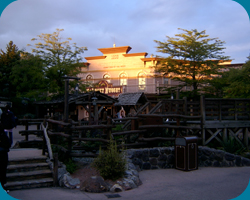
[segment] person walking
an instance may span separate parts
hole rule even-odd
[[[0,122],[0,180],[2,188],[7,192],[5,185],[7,181],[6,177],[8,161],[8,155],[9,149],[11,146],[10,141],[5,132],[3,128],[3,126]]]
[[[10,107],[11,106],[7,105],[4,110],[1,116],[1,122],[3,127],[6,134],[9,138],[11,145],[13,144],[13,128],[16,127],[16,119],[13,113],[10,109]]]

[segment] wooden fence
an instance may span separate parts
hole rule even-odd
[[[53,146],[57,148],[71,156],[78,157],[96,157],[95,151],[99,149],[100,144],[104,149],[111,139],[116,141],[119,147],[131,148],[144,147],[151,147],[161,145],[166,145],[168,142],[173,144],[176,136],[194,135],[198,137],[202,145],[207,145],[213,141],[216,140],[222,143],[228,140],[229,136],[233,138],[243,147],[248,148],[249,142],[250,114],[250,99],[206,99],[202,96],[199,101],[188,101],[186,98],[177,100],[162,100],[153,106],[151,105],[152,109],[146,114],[141,114],[149,104],[145,105],[137,112],[135,116],[119,119],[113,119],[109,118],[104,122],[97,125],[89,125],[78,122],[71,121],[67,123],[51,119],[43,119],[43,124],[48,123],[48,127],[47,132]],[[28,134],[35,134],[40,135],[43,130],[31,131],[27,128],[29,124],[37,124],[41,123],[41,119],[36,120],[22,120],[22,123],[26,124],[26,130],[19,133],[25,136],[28,141]],[[93,152],[89,153],[87,149],[92,148]],[[44,141],[44,153],[46,145]],[[90,144],[91,148],[85,145]]]

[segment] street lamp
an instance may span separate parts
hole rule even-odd
[[[97,102],[98,98],[95,96],[91,98],[93,106],[94,106],[94,123],[97,124],[98,124],[98,107]]]
[[[78,95],[79,89],[79,84],[77,83],[75,87],[75,94]]]

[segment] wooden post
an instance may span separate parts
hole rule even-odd
[[[64,105],[64,119],[66,123],[68,121],[69,109],[69,104],[68,106],[69,102],[69,79],[65,79],[65,90]]]
[[[66,134],[67,134],[71,135],[68,137],[68,152],[70,156],[72,149],[72,131],[68,126],[67,129]]]
[[[180,117],[177,117],[176,120],[176,125],[179,126],[180,126]],[[180,135],[180,129],[177,129],[176,133],[176,137],[179,137]]]
[[[106,138],[109,140],[113,139],[112,138],[112,128],[107,128],[106,133]],[[107,117],[107,125],[112,125],[112,118],[111,117]]]
[[[219,119],[221,122],[222,118],[222,109],[221,100],[219,100]]]
[[[237,100],[234,100],[234,120],[237,121],[237,102],[236,104]]]
[[[42,155],[45,155],[46,143],[46,141],[44,133],[43,134],[43,142],[42,146],[43,150],[42,151]],[[46,126],[46,116],[44,116],[43,125]]]
[[[79,137],[78,135],[79,139],[83,137],[82,135],[83,131],[84,130],[80,130],[78,131]],[[81,126],[81,121],[79,119],[78,124],[78,126]],[[81,143],[81,140],[79,140],[79,143]]]
[[[204,96],[201,96],[200,99],[201,115],[201,131],[202,141],[202,145],[205,145],[206,138],[205,137],[205,127],[204,129],[205,121],[205,115],[206,117],[205,110],[205,100]]]
[[[187,108],[187,97],[183,97],[184,102],[183,107],[184,115],[188,116],[186,115],[188,115]]]
[[[139,126],[143,125],[143,120],[145,120],[141,117],[142,118],[138,118],[138,122],[136,123],[138,123],[138,127],[141,127]],[[143,138],[144,133],[139,133],[139,139]]]
[[[98,113],[98,105],[94,105],[94,124],[97,125],[98,125],[99,114]]]
[[[228,139],[227,128],[224,128],[223,131],[223,142],[227,142]]]
[[[176,91],[176,99],[178,100],[180,95],[180,91],[179,87]]]
[[[243,134],[244,134],[243,137],[243,141],[246,148],[248,151],[248,144],[249,146],[248,141],[248,136],[249,132],[247,127],[246,127]]]
[[[53,186],[56,187],[58,186],[58,153],[55,153],[54,156],[54,160],[53,165],[54,163],[53,167],[54,165],[53,170]]]
[[[25,125],[25,130],[28,130],[29,128],[29,123],[27,119]],[[29,136],[28,133],[26,133],[25,138],[26,142],[27,141],[29,140]]]

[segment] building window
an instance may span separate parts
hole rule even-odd
[[[123,73],[119,75],[120,85],[127,85],[127,75],[124,73]]]
[[[105,82],[106,80],[109,84],[111,81],[111,76],[108,74],[104,74],[103,79],[105,79]]]
[[[141,72],[141,73],[138,74],[138,82],[139,90],[140,90],[144,91],[146,87],[146,75],[145,74]]]
[[[169,83],[169,79],[167,77],[163,77],[163,83],[164,85],[168,85]]]
[[[93,83],[94,79],[93,81],[93,76],[90,74],[86,76],[86,81],[90,83]]]

